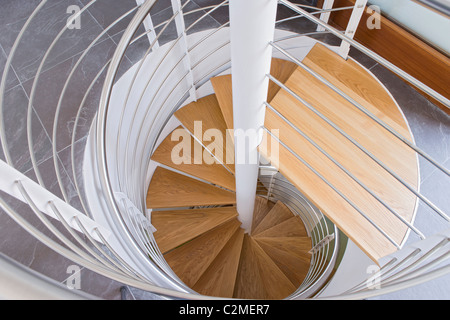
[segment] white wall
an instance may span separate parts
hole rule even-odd
[[[369,0],[369,3],[380,7],[382,13],[396,21],[420,37],[444,51],[450,54],[450,19],[411,0]]]

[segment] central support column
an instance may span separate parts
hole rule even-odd
[[[265,107],[264,103],[267,99],[269,81],[266,76],[270,71],[272,52],[272,48],[269,43],[274,37],[277,6],[277,0],[230,0],[231,50],[232,72],[233,106],[235,153],[236,193],[237,201],[237,209],[242,226],[247,232],[251,232],[251,227],[255,202],[259,163],[257,148],[261,141],[262,137],[265,114]]]

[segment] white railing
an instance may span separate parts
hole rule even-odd
[[[190,2],[172,1],[173,15],[163,22],[156,22],[152,13],[156,0],[145,1],[121,14],[110,24],[91,36],[89,43],[80,52],[72,51],[73,62],[53,98],[52,112],[47,112],[50,103],[42,97],[51,94],[45,89],[55,87],[54,79],[46,77],[47,65],[58,51],[66,33],[75,32],[66,25],[55,31],[55,36],[41,56],[26,105],[20,110],[8,97],[7,83],[8,75],[14,72],[12,66],[36,20],[51,6],[44,0],[36,8],[27,20],[10,51],[0,86],[0,124],[1,144],[5,161],[0,163],[1,208],[22,227],[40,241],[65,257],[102,275],[130,286],[169,297],[189,299],[204,299],[185,286],[169,268],[153,239],[151,221],[146,209],[145,197],[152,171],[150,157],[159,143],[176,123],[171,122],[173,113],[180,107],[211,92],[208,79],[223,73],[230,73],[229,32],[229,20],[195,33],[211,16],[228,7],[228,1],[202,8],[188,9]],[[315,16],[336,10],[332,8],[312,8],[280,0],[281,5],[291,9],[292,13],[279,19],[276,24],[276,35],[273,42],[274,54],[302,65],[296,53],[296,43],[308,36],[321,39],[323,35],[334,35],[342,42],[350,44],[442,102],[448,104],[448,99],[436,93],[341,32],[331,27]],[[307,298],[330,273],[328,253],[337,249],[333,241],[320,245],[327,237],[337,233],[330,229],[319,236],[313,234],[315,245],[322,247],[314,257],[312,267],[305,283],[291,298]],[[424,270],[417,264],[405,271],[406,276],[398,275],[399,268],[392,267],[387,275],[397,274],[396,280],[385,278],[389,286],[408,286],[448,273],[448,266],[416,275]],[[110,32],[126,20],[131,20],[116,46],[109,47],[115,50],[93,68],[88,62],[92,55],[100,57]],[[5,115],[12,110],[18,113],[14,119],[27,122],[22,137],[22,150],[18,152],[10,131],[11,124]],[[43,233],[9,203],[15,199],[26,203],[48,230]],[[36,113],[50,123],[48,142],[44,143],[34,134],[37,126]],[[283,30],[287,23],[305,18],[313,22],[313,27],[300,33]],[[278,198],[285,197],[294,191],[279,180],[276,185],[272,185],[270,197]],[[89,19],[90,12],[100,1],[92,0],[68,22],[81,18]],[[411,147],[448,175],[448,170],[411,143]],[[358,287],[346,297],[355,298],[367,295],[365,287]],[[50,172],[42,170],[42,164],[47,161],[53,165]],[[68,152],[68,162],[61,161],[63,152]],[[370,290],[370,295],[382,294],[383,290]],[[422,195],[422,200],[433,208],[433,204]],[[30,159],[30,164],[23,165],[23,157]],[[64,130],[69,122],[73,125],[68,132]],[[443,245],[439,250],[448,252],[448,246]],[[426,254],[431,249],[423,248],[421,252]],[[434,260],[422,259],[423,264]],[[373,121],[382,122],[372,115]],[[34,182],[28,177],[36,177]]]

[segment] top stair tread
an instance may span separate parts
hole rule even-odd
[[[343,98],[299,67],[285,84],[349,135],[412,186],[417,189],[417,160],[414,152],[358,110]],[[386,203],[408,220],[412,219],[415,208],[416,197],[399,182],[349,141],[311,111],[282,89],[273,100],[272,105],[307,136],[312,137],[317,144],[378,195]],[[285,148],[280,146],[278,159],[271,159],[270,146],[266,144],[268,137],[266,134],[259,150],[278,167],[282,173],[336,224],[376,262],[382,257],[396,251],[396,247],[391,243],[362,216],[320,178]],[[407,230],[405,225],[323,154],[273,112],[267,109],[265,125],[269,130],[279,129],[279,139],[316,170],[349,199],[398,243],[402,242]],[[341,59],[340,64],[348,63]]]
[[[236,203],[235,193],[230,191],[225,190],[203,182],[172,171],[161,167],[157,167],[153,175],[149,188],[147,196],[147,206],[150,208],[170,208],[196,206],[209,205],[224,205]]]
[[[164,256],[169,265],[184,283],[190,287],[194,286],[211,264],[214,261],[226,244],[240,227],[240,223],[236,218],[215,228],[187,243],[167,253]]]
[[[184,128],[178,127],[158,146],[151,159],[159,163],[188,174],[231,190],[235,192],[235,178],[224,166],[216,161],[209,153],[205,152],[204,147],[197,142]],[[175,162],[172,158],[172,152],[176,152],[180,158]],[[184,141],[188,139],[190,141]]]
[[[234,163],[234,146],[228,128],[221,111],[216,95],[213,94],[202,98],[195,102],[193,102],[175,112],[175,116],[191,134],[204,144],[207,149],[215,155],[217,159],[233,173],[235,172]],[[220,134],[220,139],[215,139],[215,136],[210,136],[216,134]]]

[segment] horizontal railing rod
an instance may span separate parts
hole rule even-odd
[[[84,241],[80,237],[69,225],[62,215],[59,210],[56,206],[53,201],[50,201],[49,204],[53,211],[60,221],[69,232],[74,239],[88,252],[93,256],[100,262],[107,267],[108,267],[117,271],[122,271],[122,272],[131,276],[131,273],[120,265],[115,262],[115,260],[110,258],[103,250],[99,251],[110,261],[108,261],[98,254]],[[85,233],[83,230],[84,227],[78,219],[77,221],[78,225],[84,234],[87,234],[87,230]],[[91,239],[95,241],[92,237],[88,236],[88,239]]]
[[[363,291],[358,292],[349,294],[332,296],[320,297],[316,300],[359,300],[366,299],[387,294],[422,284],[439,278],[449,274],[450,272],[450,265],[449,265],[433,270],[426,274],[421,275],[415,278],[406,280],[392,285],[383,286],[379,289],[375,289]]]
[[[428,251],[424,253],[424,255],[419,258],[411,264],[400,271],[384,279],[383,278],[383,282],[388,283],[399,278],[408,273],[419,265],[424,262],[433,255],[437,252],[443,247],[448,244],[450,240],[449,238],[445,238]]]

